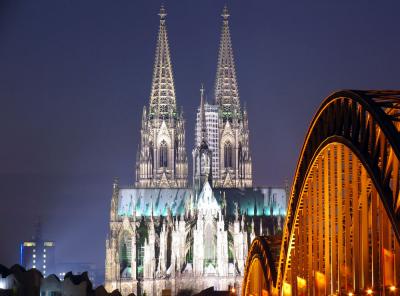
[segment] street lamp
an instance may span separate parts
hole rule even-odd
[[[373,290],[369,288],[370,289],[367,289],[366,293],[367,291],[367,295],[372,295],[373,294]]]

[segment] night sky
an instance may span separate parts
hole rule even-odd
[[[122,184],[132,184],[134,179],[134,164],[138,142],[142,107],[149,99],[156,38],[159,21],[158,12],[161,2],[144,0],[98,1],[44,0],[36,1],[0,0],[0,256],[0,263],[10,266],[18,261],[19,242],[32,236],[37,218],[42,217],[44,238],[56,240],[56,260],[64,262],[93,262],[103,268],[113,176],[119,176]],[[221,24],[220,13],[226,1],[231,14],[230,24],[241,102],[246,102],[248,109],[255,184],[283,186],[285,178],[291,180],[305,133],[313,115],[323,98],[335,90],[346,88],[365,89],[400,89],[399,71],[400,67],[400,2],[366,1],[229,1],[217,0],[183,1],[164,1],[168,13],[167,22],[178,105],[183,106],[186,122],[186,146],[190,159],[194,141],[194,114],[199,101],[199,87],[204,83],[209,101],[212,101]]]

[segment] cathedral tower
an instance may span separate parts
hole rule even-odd
[[[225,6],[221,15],[223,20],[218,59],[215,88],[215,101],[219,108],[220,115],[219,126],[219,179],[214,182],[216,187],[252,187],[252,161],[249,146],[249,133],[247,111],[241,110],[237,80],[232,46],[229,27],[229,13],[227,7]]]
[[[111,199],[109,231],[106,243],[105,276],[105,288],[109,293],[118,288],[122,295],[176,295],[185,290],[191,290],[195,293],[214,285],[215,290],[227,290],[233,286],[239,291],[243,278],[248,247],[255,236],[276,229],[276,221],[283,218],[286,207],[286,194],[284,189],[265,187],[243,188],[252,186],[252,177],[247,112],[241,108],[240,103],[228,23],[229,14],[225,7],[222,15],[223,21],[215,91],[215,103],[207,104],[204,88],[200,88],[200,101],[196,121],[196,143],[193,152],[193,188],[187,185],[188,166],[185,145],[185,132],[183,115],[177,108],[171,61],[167,36],[165,8],[161,7],[160,20],[149,106],[143,108],[140,142],[137,154],[135,186],[120,186],[118,179],[114,180]]]
[[[185,132],[184,121],[182,112],[177,109],[172,67],[169,48],[166,25],[166,11],[162,5],[159,13],[160,21],[155,58],[149,108],[143,108],[140,148],[138,151],[136,167],[136,187],[143,188],[166,188],[187,187],[187,178],[188,168],[186,151],[185,146]]]

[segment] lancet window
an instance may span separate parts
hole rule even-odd
[[[229,168],[233,167],[233,152],[232,145],[230,142],[226,142],[224,146],[224,166],[225,168]]]
[[[159,166],[162,167],[168,167],[168,148],[167,144],[165,140],[163,140],[160,145],[160,161]]]

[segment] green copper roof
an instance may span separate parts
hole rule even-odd
[[[138,216],[150,216],[152,211],[154,216],[166,216],[168,213],[168,209],[170,209],[173,215],[184,214],[185,208],[185,201],[190,201],[190,197],[192,193],[191,189],[183,189],[120,189],[119,196],[118,215],[123,216],[132,216],[135,207],[137,217]]]
[[[170,209],[173,216],[185,214],[185,203],[188,207],[192,199],[195,204],[195,194],[192,189],[182,188],[177,189],[119,189],[118,216],[132,216],[135,208],[136,212],[136,216],[150,216],[152,212],[154,216],[166,216]],[[232,188],[214,188],[213,191],[215,198],[222,209],[226,207],[226,211],[227,215],[235,215],[237,205],[241,214],[246,214],[250,216],[269,215],[286,215],[286,194],[284,188],[260,187],[246,188],[242,189]]]
[[[229,215],[235,215],[236,207],[236,203],[241,214],[246,214],[250,216],[271,215],[286,215],[286,194],[284,188],[260,187],[255,187],[253,188],[245,188],[241,189],[235,188],[214,188],[214,194],[220,205],[224,203],[224,198],[226,201],[226,213]]]

